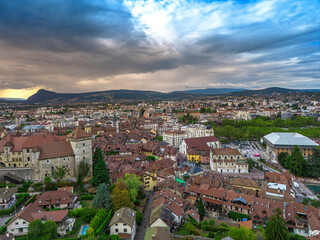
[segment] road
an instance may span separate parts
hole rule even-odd
[[[154,195],[151,191],[148,196],[148,200],[146,208],[143,215],[143,220],[140,226],[137,230],[136,237],[135,235],[135,240],[144,240],[146,231],[146,227],[147,229],[149,227],[150,217],[152,209]]]

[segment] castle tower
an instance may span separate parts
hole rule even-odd
[[[88,164],[91,170],[90,172],[89,170],[89,174],[92,174],[92,138],[91,134],[86,133],[82,128],[78,126],[76,129],[67,136],[67,141],[69,141],[74,152],[75,156],[75,163],[76,167],[75,165],[76,173],[78,168],[79,163],[83,160]]]

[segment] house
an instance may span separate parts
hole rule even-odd
[[[213,148],[219,148],[222,146],[221,145],[218,139],[214,136],[208,136],[206,137],[201,137],[189,138],[185,138],[181,143],[179,151],[185,155],[189,154],[187,153],[188,149],[191,149],[199,151],[206,151],[210,150],[211,146]]]
[[[157,174],[152,173],[154,172],[148,172],[148,171],[143,175],[143,179],[144,189],[146,191],[153,191],[156,187],[158,182],[157,178]]]
[[[200,215],[193,209],[188,210],[187,213],[186,211],[184,215],[186,219],[189,219],[189,217],[193,218],[195,221],[199,223],[200,221]]]
[[[128,239],[133,240],[135,236],[136,232],[136,212],[130,208],[125,207],[116,211],[111,220],[110,225],[109,223],[110,231],[110,235],[117,235],[122,239]]]
[[[9,208],[16,202],[16,198],[15,194],[17,193],[17,188],[10,188],[6,187],[8,188],[1,188],[0,191],[0,210],[4,209],[8,209]]]
[[[68,208],[73,208],[74,205],[77,199],[77,197],[72,195],[70,192],[62,190],[58,190],[56,191],[50,191],[44,192],[36,198],[35,204],[40,207],[45,208],[63,208],[61,209]]]
[[[58,233],[62,235],[66,234],[66,232],[72,229],[67,225],[68,213],[67,209],[63,210],[53,211],[46,211],[40,207],[35,203],[33,203],[28,205],[25,209],[21,210],[7,225],[7,231],[17,236],[23,236],[28,233],[29,225],[33,220],[39,219],[44,222],[48,220],[54,221],[58,226]]]

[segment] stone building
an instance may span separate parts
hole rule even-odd
[[[10,135],[0,141],[0,166],[8,168],[21,168],[26,167],[32,169],[32,176],[30,176],[30,180],[37,181],[43,180],[47,176],[51,176],[52,170],[58,167],[65,166],[68,170],[66,178],[75,179],[77,174],[77,167],[82,160],[88,163],[91,169],[92,165],[92,140],[91,135],[86,133],[78,126],[74,131],[69,134],[67,138],[50,134],[39,134],[26,137],[18,137]]]

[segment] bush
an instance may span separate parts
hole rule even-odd
[[[244,218],[248,218],[246,219],[250,220],[250,216],[248,215],[236,212],[230,211],[227,215],[228,217],[233,219],[234,220],[242,220]]]
[[[37,196],[38,195],[35,195],[31,196],[31,198],[27,200],[27,203],[26,201],[25,206],[29,205],[29,204],[34,202]]]
[[[31,181],[25,182],[27,181],[24,181],[21,187],[19,187],[17,191],[20,193],[23,192],[27,192],[32,183]]]
[[[105,219],[106,217],[106,210],[104,209],[100,209],[94,217],[90,222],[89,228],[90,226],[95,232],[98,229]]]
[[[84,222],[89,223],[90,223],[91,219],[94,218],[95,214],[96,216],[97,211],[96,209],[90,208],[83,208],[83,210],[81,214],[81,218]]]
[[[1,227],[0,230],[0,234],[3,235],[5,233],[7,229],[5,225]]]
[[[6,226],[13,218],[14,217],[12,217],[8,219],[5,223]]]
[[[33,187],[35,191],[39,192],[43,190],[43,183],[36,183],[32,185],[34,186]]]
[[[93,200],[93,199],[95,195],[81,195],[80,198],[82,200]]]
[[[110,221],[112,217],[112,210],[110,210],[106,218],[103,222],[95,232],[95,234],[96,236],[100,234],[103,230],[107,224],[109,224]]]

